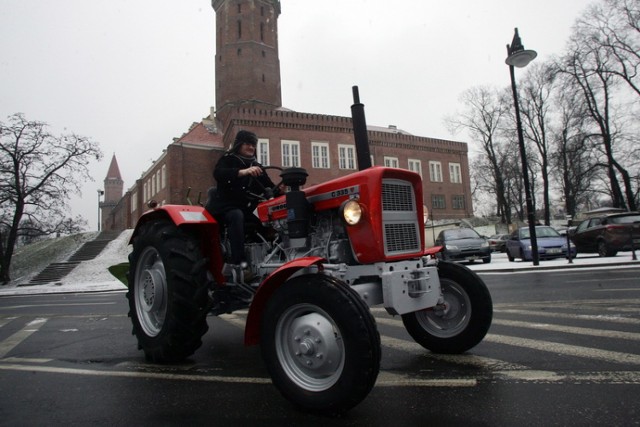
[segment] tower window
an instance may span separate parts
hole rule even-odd
[[[241,39],[242,37],[242,28],[241,21],[239,20],[237,21],[238,25],[238,39]]]
[[[264,8],[265,7],[261,6],[261,16],[264,16]]]
[[[264,41],[264,23],[261,22],[260,25],[260,38],[263,43]]]
[[[237,55],[240,56],[242,52],[242,50],[243,49],[239,48],[237,50]]]
[[[266,53],[263,49],[262,53],[262,57],[266,57]]]
[[[237,6],[237,9],[238,13],[241,13],[242,4],[241,6],[240,2]]]
[[[265,80],[265,76],[266,75],[262,74],[262,81],[264,84]]]

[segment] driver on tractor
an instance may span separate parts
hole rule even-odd
[[[246,269],[247,265],[244,252],[245,236],[245,225],[250,224],[258,230],[264,229],[261,222],[253,213],[260,199],[267,199],[280,194],[282,189],[276,187],[264,170],[261,164],[257,162],[255,155],[258,138],[252,131],[239,130],[231,147],[220,159],[216,165],[213,174],[217,184],[217,189],[208,202],[206,207],[219,223],[226,225],[230,246],[231,255],[230,260],[233,268]]]

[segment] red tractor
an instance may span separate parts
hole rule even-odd
[[[421,176],[411,171],[383,167],[369,167],[344,177],[303,189],[307,174],[303,168],[282,169],[282,181],[289,189],[285,195],[260,202],[256,212],[269,233],[254,232],[244,247],[249,270],[229,269],[224,259],[229,254],[226,232],[203,206],[173,205],[158,206],[141,216],[132,236],[128,298],[134,335],[148,360],[165,363],[181,361],[193,354],[202,344],[201,339],[208,329],[207,317],[249,308],[244,335],[246,345],[260,345],[262,356],[276,388],[295,405],[308,411],[344,411],[360,403],[374,386],[379,370],[381,354],[380,336],[369,307],[382,305],[391,315],[399,315],[411,337],[425,348],[436,353],[462,353],[478,344],[486,334],[492,321],[492,300],[484,282],[467,267],[434,258],[440,247],[425,249]]]

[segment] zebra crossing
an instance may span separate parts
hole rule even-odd
[[[443,355],[430,353],[412,340],[405,330],[400,317],[388,315],[383,308],[372,308],[381,337],[382,360],[377,386],[473,387],[482,381],[541,382],[559,383],[640,384],[640,299],[605,300],[593,299],[573,302],[559,301],[532,303],[496,304],[491,329],[482,342],[468,353],[457,355]],[[31,359],[15,357],[15,350],[26,340],[38,340],[42,327],[52,320],[45,317],[0,317],[0,370],[33,368],[59,370],[54,360],[45,358]],[[231,326],[240,335],[244,329],[247,311],[210,318],[210,334],[214,334],[221,322]],[[98,375],[126,376],[141,366],[135,363],[123,363],[109,371],[99,368]],[[214,376],[203,370],[202,381],[268,382],[267,378],[254,378]],[[165,372],[161,366],[145,365],[145,372],[134,375],[145,376],[161,375],[181,380],[180,369]],[[428,362],[429,369],[415,368],[421,364],[406,363],[407,369],[402,368],[405,360]],[[65,373],[87,374],[86,370],[65,369]],[[69,333],[74,331],[58,329],[58,333]],[[7,325],[12,325],[11,333],[7,332]],[[245,351],[239,346],[238,352]]]

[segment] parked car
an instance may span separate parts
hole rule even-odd
[[[616,255],[618,251],[630,251],[632,248],[632,234],[634,249],[640,249],[640,212],[628,212],[625,213],[606,215],[590,218],[580,223],[570,236],[576,246],[579,253],[597,253],[602,257],[610,257]]]
[[[436,245],[443,245],[445,249],[438,254],[443,260],[462,261],[467,261],[472,262],[480,258],[485,263],[491,263],[491,250],[486,239],[482,237],[474,230],[470,228],[446,229],[440,232],[436,240]]]
[[[576,252],[575,245],[570,242],[567,246],[567,238],[562,236],[554,229],[548,226],[535,226],[539,259],[548,259],[568,256],[568,251],[571,250],[571,256],[575,258]],[[514,261],[515,258],[519,258],[525,261],[533,259],[529,226],[522,227],[514,231],[506,243],[506,250],[509,261]]]
[[[494,252],[498,251],[503,252],[506,250],[506,242],[510,236],[509,234],[497,234],[488,238],[489,248]]]

